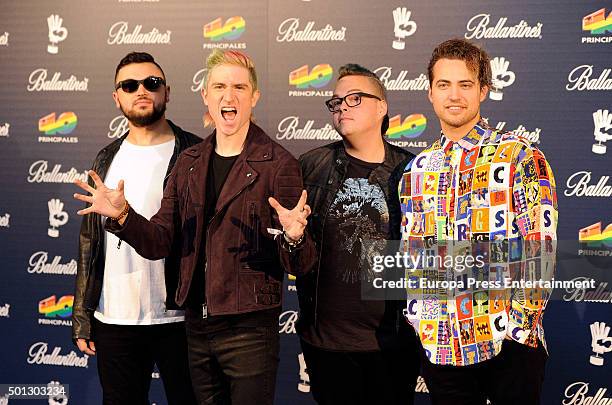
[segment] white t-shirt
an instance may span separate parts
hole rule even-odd
[[[166,310],[165,304],[166,294],[164,272],[164,259],[152,261],[142,257],[128,244],[124,242],[117,248],[119,240],[114,234],[105,231],[105,266],[102,292],[98,307],[94,314],[97,319],[105,323],[125,325],[148,325],[184,321],[184,311]],[[116,188],[122,178],[125,183],[124,191],[127,200],[136,212],[149,219],[160,209],[163,192],[163,183],[175,144],[174,140],[152,146],[136,146],[124,140],[110,166],[104,183],[110,188]]]

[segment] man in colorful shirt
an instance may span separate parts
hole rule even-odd
[[[509,284],[513,280],[517,282],[550,278],[554,265],[554,241],[556,237],[557,209],[554,178],[543,154],[525,139],[510,133],[501,133],[489,127],[480,117],[480,104],[486,97],[491,84],[490,62],[486,53],[466,40],[445,41],[434,50],[428,69],[430,85],[429,98],[440,121],[442,137],[408,164],[399,185],[402,220],[401,231],[404,250],[411,255],[436,256],[433,262],[422,261],[408,269],[408,305],[404,313],[419,335],[427,360],[423,361],[423,373],[434,404],[486,404],[487,398],[494,404],[538,404],[547,356],[542,323],[543,313],[549,292],[541,288],[532,288],[527,284]],[[431,284],[419,284],[417,280],[427,280]]]

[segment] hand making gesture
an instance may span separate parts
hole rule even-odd
[[[110,218],[117,218],[122,212],[126,206],[126,200],[124,194],[124,184],[123,179],[119,181],[117,189],[111,189],[106,186],[95,171],[91,170],[88,173],[94,182],[95,188],[92,187],[80,180],[74,180],[76,185],[92,195],[74,194],[75,199],[91,204],[90,206],[84,209],[77,211],[77,214],[82,215],[88,214],[94,212]]]
[[[307,193],[304,189],[296,206],[290,210],[282,206],[275,198],[269,196],[268,200],[269,204],[274,208],[278,216],[286,237],[295,242],[300,240],[304,233],[305,228],[307,225],[307,218],[311,212],[311,208],[306,204],[307,198]]]

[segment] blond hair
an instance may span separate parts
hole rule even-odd
[[[214,49],[206,60],[207,73],[205,79],[204,86],[207,86],[212,71],[215,67],[226,64],[244,67],[249,71],[249,79],[253,92],[258,90],[257,74],[253,60],[249,56],[239,51]],[[204,116],[204,126],[206,127],[215,125],[210,112],[206,112]],[[251,121],[254,122],[254,117],[251,115]]]

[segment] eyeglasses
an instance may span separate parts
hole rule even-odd
[[[363,97],[372,98],[382,101],[380,97],[370,94],[362,92],[357,92],[351,93],[343,97],[335,97],[324,102],[331,113],[335,113],[341,111],[341,106],[343,102],[349,107],[355,107],[360,105]]]
[[[153,92],[158,90],[160,86],[165,85],[165,80],[159,77],[154,76],[150,76],[141,80],[129,79],[123,80],[119,82],[115,85],[115,90],[118,90],[120,88],[127,93],[132,93],[138,90],[140,84],[143,84],[144,88],[149,91]]]

